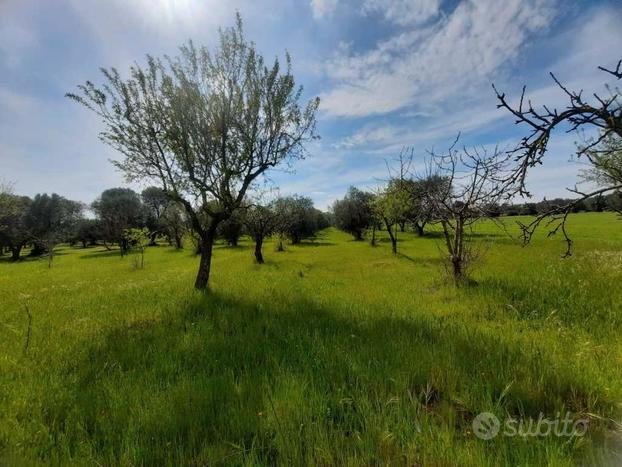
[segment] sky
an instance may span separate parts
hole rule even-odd
[[[236,10],[241,14],[248,39],[253,40],[265,58],[283,57],[286,50],[292,55],[294,76],[304,88],[304,98],[321,97],[317,128],[321,139],[308,145],[308,157],[294,165],[295,172],[274,171],[270,178],[281,194],[309,195],[320,209],[326,209],[352,185],[369,190],[387,178],[387,162],[395,159],[405,145],[414,148],[416,164],[423,165],[427,149],[445,150],[460,132],[463,145],[508,148],[515,146],[525,131],[502,109],[497,109],[492,82],[515,102],[524,84],[531,101],[559,108],[567,102],[548,74],[552,72],[570,88],[603,93],[611,78],[596,69],[598,65],[613,67],[622,56],[622,0],[132,0],[0,0],[0,180],[13,183],[15,192],[26,195],[47,192],[90,203],[106,188],[128,185],[109,161],[120,157],[97,137],[103,126],[90,112],[63,96],[87,80],[102,83],[99,67],[117,67],[123,74],[133,62],[143,63],[145,54],[172,54],[189,39],[212,48],[218,39],[218,28],[233,25]],[[570,195],[564,188],[574,186],[582,163],[573,159],[578,135],[559,132],[553,136],[545,164],[531,171],[527,184],[536,199]],[[152,183],[146,180],[137,190]]]

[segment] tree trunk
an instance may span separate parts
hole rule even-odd
[[[180,235],[176,235],[175,238],[175,247],[180,250],[183,249],[182,237]]]
[[[158,232],[152,232],[150,236],[150,241],[149,246],[157,246],[157,244],[156,240],[158,235]]]
[[[377,225],[373,224],[372,229],[372,234],[370,244],[371,242],[371,246],[375,247],[376,245],[376,226]]]
[[[453,256],[452,259],[453,273],[453,277],[456,284],[460,284],[463,278],[463,276],[462,259],[458,256]]]
[[[423,223],[419,224],[421,223],[416,222],[414,224],[416,231],[417,235],[421,237],[425,235],[424,228],[425,224]]]
[[[20,245],[21,246],[16,246],[11,248],[12,258],[11,256],[12,261],[17,261],[20,259],[21,249],[22,251],[22,246]]]
[[[263,239],[259,237],[258,237],[256,238],[255,239],[255,252],[254,252],[256,260],[258,264],[262,264],[264,263],[264,259],[262,253],[262,247]]]
[[[46,249],[45,248],[41,243],[37,242],[35,242],[32,249],[30,253],[31,256],[41,256],[45,253]]]
[[[405,222],[400,222],[399,224],[400,232],[405,232]]]
[[[215,238],[215,226],[211,226],[200,238],[200,245],[201,251],[200,264],[195,283],[195,288],[199,290],[206,290],[208,286],[211,264],[213,245]]]
[[[392,252],[393,254],[397,254],[397,232],[394,232],[394,231],[391,225],[387,222],[386,223],[385,221],[388,234],[389,234],[392,246]]]

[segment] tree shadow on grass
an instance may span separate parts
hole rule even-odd
[[[66,365],[56,388],[48,388],[42,405],[49,436],[60,441],[56,449],[78,457],[86,452],[99,462],[112,465],[126,462],[137,465],[192,464],[330,465],[351,462],[368,465],[403,462],[407,458],[417,462],[435,459],[430,436],[417,432],[417,426],[431,426],[431,433],[450,432],[455,444],[446,454],[448,464],[470,441],[462,436],[476,413],[496,407],[499,412],[535,416],[584,404],[580,409],[610,410],[605,394],[598,394],[599,407],[587,407],[592,390],[584,380],[558,370],[540,352],[526,353],[520,342],[440,317],[419,314],[409,318],[357,316],[348,307],[327,309],[310,302],[276,297],[269,303],[249,303],[213,293],[194,297],[181,309],[171,311],[160,320],[139,321],[112,329],[77,350],[75,360]],[[519,451],[530,449],[544,458],[546,445],[520,443],[510,446],[499,443],[487,451],[493,460],[502,450],[504,455],[521,459]],[[399,435],[389,442],[380,442],[387,428]],[[563,445],[558,438],[546,441]],[[528,381],[540,381],[536,388]]]
[[[80,259],[96,259],[113,257],[122,258],[129,255],[128,254],[122,255],[120,249],[113,249],[111,250],[101,250],[86,252],[82,255],[80,255]]]
[[[326,241],[306,240],[308,241],[302,241],[298,243],[289,245],[289,246],[305,248],[310,247],[332,246],[336,245],[336,243],[334,242]]]

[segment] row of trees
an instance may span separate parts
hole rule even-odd
[[[22,249],[27,245],[32,245],[32,254],[39,255],[49,251],[49,265],[52,261],[54,246],[59,242],[64,241],[72,235],[77,224],[82,217],[84,207],[81,203],[69,200],[56,194],[39,194],[32,198],[15,195],[9,188],[5,187],[0,190],[0,254],[4,254],[5,249],[9,251],[13,259],[19,259]]]
[[[594,93],[594,101],[590,102],[579,92],[569,90],[551,73],[552,78],[569,99],[568,106],[561,111],[543,106],[541,111],[525,100],[524,88],[517,106],[511,105],[504,95],[495,89],[500,107],[515,115],[517,124],[527,126],[529,132],[512,151],[500,152],[496,149],[490,154],[484,149],[457,149],[457,139],[445,154],[428,153],[426,176],[414,177],[410,172],[413,151],[400,154],[398,171],[392,175],[384,188],[373,194],[351,188],[346,197],[333,205],[337,226],[361,239],[364,231],[371,229],[373,245],[375,229],[383,222],[392,241],[393,253],[397,252],[397,230],[393,226],[409,222],[421,233],[426,222],[433,222],[441,224],[448,256],[456,282],[463,281],[465,268],[474,256],[468,233],[469,227],[482,218],[495,219],[502,215],[534,215],[533,220],[523,223],[519,222],[524,242],[528,243],[540,225],[546,224],[549,236],[561,232],[567,244],[566,256],[572,253],[572,242],[566,227],[568,216],[571,212],[613,210],[622,213],[622,98],[619,90],[608,86],[609,96],[604,97]],[[519,197],[531,197],[526,188],[529,169],[541,164],[546,153],[551,135],[558,127],[571,131],[584,130],[596,135],[587,138],[577,149],[577,157],[587,163],[580,176],[590,189],[567,188],[576,198],[517,204],[509,202]],[[614,69],[599,67],[601,71],[617,79],[622,79],[622,59]]]
[[[142,236],[147,235],[147,245],[155,246],[158,238],[163,238],[179,249],[183,248],[183,238],[189,235],[194,241],[197,252],[201,252],[202,242],[193,233],[192,226],[184,209],[179,203],[170,199],[163,190],[153,186],[145,189],[139,194],[128,188],[112,188],[104,191],[90,206],[95,218],[84,217],[86,206],[81,203],[68,200],[56,194],[39,194],[32,199],[14,194],[6,187],[0,190],[0,254],[4,253],[5,248],[10,251],[14,260],[19,259],[23,247],[31,245],[31,255],[40,255],[47,253],[51,260],[56,245],[61,242],[80,243],[84,247],[102,243],[108,250],[115,243],[123,254],[138,243],[142,244]],[[310,198],[295,195],[287,197],[280,197],[265,205],[245,201],[229,218],[218,225],[216,236],[234,247],[242,235],[249,235],[255,243],[255,256],[258,263],[263,263],[262,247],[265,239],[273,234],[278,236],[278,248],[282,250],[284,240],[288,239],[295,244],[306,238],[314,236],[317,231],[328,226],[330,221],[327,215],[315,208]]]
[[[221,32],[219,46],[213,51],[189,43],[181,48],[179,56],[165,59],[148,56],[146,66],[133,65],[127,79],[114,69],[103,69],[105,83],[99,87],[88,81],[68,96],[99,116],[105,128],[100,137],[123,156],[115,164],[131,180],[155,180],[167,199],[182,207],[200,247],[201,259],[195,285],[199,289],[207,288],[210,272],[212,248],[219,230],[234,230],[234,221],[257,180],[272,169],[304,157],[307,143],[316,138],[315,127],[319,98],[312,98],[304,107],[300,103],[303,88],[296,87],[288,54],[284,69],[277,59],[270,66],[244,36],[241,19],[238,14],[236,25]],[[397,248],[397,228],[410,221],[420,232],[431,219],[441,224],[445,242],[456,279],[460,281],[468,254],[466,229],[480,218],[493,216],[493,209],[518,196],[527,196],[526,181],[529,170],[542,162],[552,132],[563,125],[571,130],[597,128],[599,135],[579,150],[579,155],[587,158],[595,180],[606,185],[585,193],[573,190],[579,197],[568,205],[553,207],[522,228],[526,242],[544,219],[551,218],[567,239],[569,252],[571,243],[565,228],[566,215],[582,201],[622,189],[622,181],[611,150],[622,136],[622,107],[617,90],[605,98],[594,94],[594,102],[588,102],[581,92],[570,91],[553,77],[569,99],[569,106],[561,111],[544,107],[540,112],[524,99],[524,90],[517,106],[510,104],[505,95],[497,92],[499,106],[514,114],[518,124],[528,126],[528,133],[512,152],[458,149],[455,142],[444,154],[429,153],[427,176],[413,177],[401,156],[399,171],[374,197],[370,209],[354,210],[368,195],[354,191],[334,207],[344,228],[361,238],[361,228],[353,225],[359,223],[386,224],[395,252]],[[621,62],[615,70],[602,70],[618,79],[622,78]]]
[[[398,253],[398,231],[404,231],[406,225],[411,225],[419,235],[424,235],[426,224],[440,224],[449,267],[456,284],[465,280],[467,267],[475,255],[470,236],[472,226],[480,219],[497,217],[494,213],[506,191],[499,177],[507,168],[508,159],[496,150],[490,155],[485,149],[457,149],[457,139],[447,152],[442,154],[429,153],[425,174],[417,175],[412,170],[414,153],[412,149],[403,151],[398,160],[396,170],[389,169],[390,178],[385,186],[372,193],[365,193],[351,186],[344,199],[334,202],[333,209],[336,227],[353,234],[355,239],[361,240],[366,232],[370,232],[372,246],[376,243],[375,231],[383,227],[389,235],[394,255]]]
[[[253,203],[246,203],[227,220],[220,224],[216,234],[233,246],[237,245],[238,239],[242,234],[246,234],[253,240],[255,247],[254,252],[256,260],[260,264],[264,262],[262,250],[263,243],[266,238],[273,236],[277,237],[277,250],[281,252],[284,248],[284,242],[286,238],[293,244],[299,244],[303,239],[313,237],[320,230],[330,226],[330,219],[328,215],[315,208],[310,198],[295,195],[287,197],[281,197],[267,204]],[[200,243],[196,243],[200,248]]]

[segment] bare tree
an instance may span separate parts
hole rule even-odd
[[[513,192],[525,196],[530,195],[526,187],[526,178],[529,170],[535,166],[540,165],[546,153],[551,135],[555,129],[564,128],[569,132],[580,130],[598,130],[598,136],[579,148],[577,154],[579,158],[584,157],[592,167],[598,167],[600,160],[597,156],[601,145],[611,138],[622,138],[622,96],[618,90],[608,87],[609,97],[602,97],[594,92],[591,99],[584,97],[582,90],[577,92],[568,89],[551,72],[551,77],[560,89],[567,95],[569,102],[566,108],[560,111],[545,106],[537,110],[530,101],[525,102],[525,86],[517,106],[512,106],[507,100],[505,94],[500,92],[493,86],[499,102],[498,107],[506,109],[516,117],[516,124],[527,126],[530,131],[521,140],[517,147],[512,151],[516,165],[514,169],[505,181],[507,188],[511,187]],[[575,187],[567,189],[578,197],[566,205],[556,207],[547,212],[541,214],[527,224],[521,224],[524,242],[528,243],[539,226],[544,223],[549,229],[549,236],[561,231],[567,244],[565,256],[572,254],[572,241],[567,232],[566,223],[569,214],[576,205],[587,199],[622,189],[622,177],[617,176],[606,186],[600,186],[596,189],[584,192]],[[614,69],[599,67],[601,71],[617,79],[622,79],[622,59]]]
[[[305,156],[305,143],[315,137],[315,116],[320,99],[313,99],[302,109],[299,104],[303,89],[296,87],[288,54],[284,71],[277,59],[269,68],[253,44],[244,38],[241,19],[238,14],[236,26],[221,31],[219,47],[212,53],[206,48],[196,48],[191,42],[181,48],[179,57],[161,60],[148,55],[146,68],[136,65],[131,68],[130,78],[124,81],[116,69],[103,69],[107,84],[100,88],[89,82],[79,86],[80,95],[68,95],[99,115],[107,127],[101,138],[122,153],[124,159],[115,163],[130,180],[154,179],[171,199],[183,204],[193,229],[200,240],[201,258],[195,284],[197,289],[206,289],[208,285],[213,245],[218,225],[232,215],[240,206],[252,183],[269,169]]]
[[[490,153],[484,148],[475,148],[471,150],[464,148],[460,150],[456,148],[458,138],[444,155],[430,152],[428,164],[428,176],[438,177],[446,182],[441,185],[435,185],[435,189],[428,192],[426,201],[434,212],[434,217],[441,226],[452,277],[457,286],[468,277],[468,269],[478,256],[472,236],[472,229],[477,222],[485,218],[491,218],[491,208],[507,195],[504,181],[509,157],[496,148]]]

